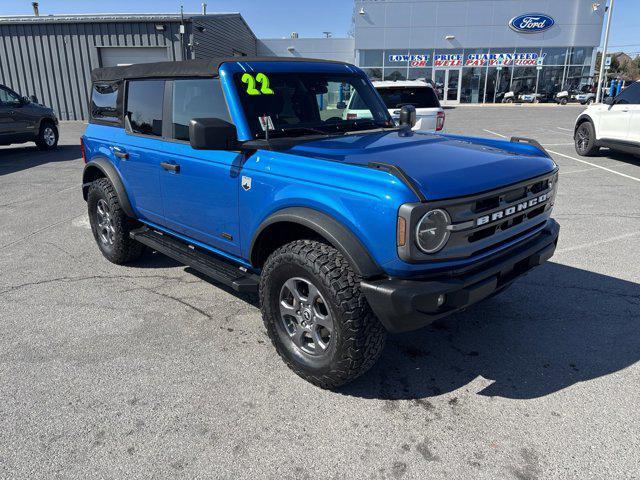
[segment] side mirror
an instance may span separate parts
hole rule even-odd
[[[411,128],[415,125],[416,121],[416,108],[412,105],[405,105],[401,107],[399,119],[399,123],[401,127],[406,127]]]
[[[608,96],[609,97],[605,97],[605,100],[604,98],[603,103],[610,106],[614,104],[614,97]]]
[[[234,125],[224,120],[216,118],[196,118],[191,120],[189,127],[189,137],[192,148],[200,150],[231,150],[237,147],[237,131]]]
[[[35,95],[31,95],[29,98],[29,100],[33,103],[37,103],[35,104],[39,103],[38,99]]]
[[[347,108],[347,104],[343,101],[341,101],[337,103],[336,108],[340,110],[343,110]]]

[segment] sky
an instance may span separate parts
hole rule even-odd
[[[336,37],[345,37],[350,28],[353,0],[208,0],[208,12],[240,12],[259,38],[278,38],[287,37],[295,30],[302,37],[321,37],[325,31],[330,31]],[[155,0],[151,1],[137,0],[107,0],[94,1],[80,0],[39,0],[41,14],[86,13],[178,13],[180,4],[184,4],[185,12],[200,12],[201,0]],[[623,51],[635,55],[640,54],[640,34],[638,34],[638,21],[640,17],[640,0],[616,0],[613,12],[609,51]],[[0,15],[32,14],[31,0],[0,0]],[[604,4],[605,0],[596,0]]]

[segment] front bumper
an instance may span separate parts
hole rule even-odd
[[[418,279],[387,278],[361,282],[361,289],[373,310],[388,331],[396,333],[418,329],[427,325],[438,319],[461,310],[504,289],[520,276],[552,257],[557,244],[560,227],[555,220],[549,219],[545,228],[532,238],[520,244],[515,245],[491,259],[480,264],[455,271],[440,273],[436,276]],[[438,306],[438,298],[444,295],[444,303]]]

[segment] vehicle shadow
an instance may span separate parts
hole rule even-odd
[[[390,337],[382,358],[370,372],[339,390],[343,394],[366,398],[393,399],[419,399],[449,393],[480,378],[478,394],[516,399],[529,399],[548,395],[578,383],[616,372],[640,360],[640,288],[638,284],[584,270],[549,262],[518,281],[503,294],[474,306],[467,311],[436,323],[419,331]]]
[[[0,176],[17,172],[50,163],[64,162],[73,160],[77,160],[81,158],[81,153],[79,145],[60,145],[57,149],[49,151],[41,151],[35,146],[25,146],[5,148],[0,148]]]
[[[613,160],[625,163],[636,166],[640,166],[640,156],[636,156],[630,153],[626,153],[603,148],[598,154],[599,157],[604,157],[609,158]]]

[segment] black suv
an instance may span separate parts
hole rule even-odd
[[[55,148],[58,142],[59,134],[57,126],[58,122],[53,109],[39,104],[35,95],[30,98],[23,97],[7,87],[0,84],[0,145],[6,145],[34,141],[41,150],[47,150]]]

